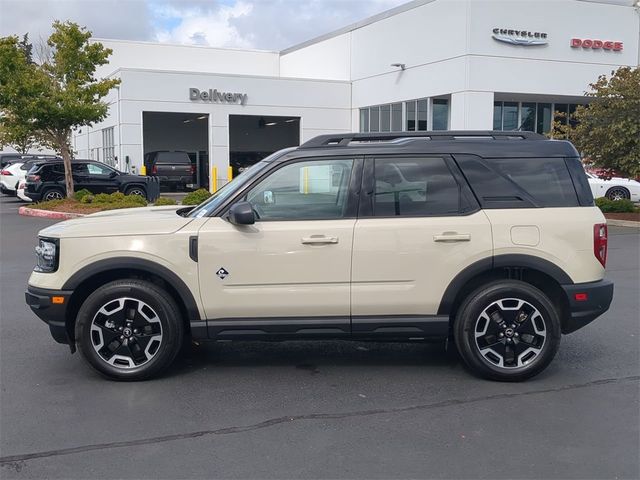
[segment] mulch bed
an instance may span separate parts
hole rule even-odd
[[[604,214],[606,218],[611,219],[627,221],[631,221],[640,222],[640,212],[636,212],[634,213],[606,213]]]

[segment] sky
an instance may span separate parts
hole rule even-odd
[[[33,43],[49,35],[53,20],[72,20],[89,29],[96,38],[154,41],[170,43],[207,45],[219,47],[252,48],[278,51],[309,39],[332,31],[404,3],[409,0],[0,0],[0,36],[28,33]]]

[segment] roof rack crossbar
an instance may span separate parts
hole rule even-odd
[[[428,138],[432,140],[452,140],[460,138],[483,138],[497,140],[511,140],[515,139],[524,140],[545,140],[546,137],[538,133],[526,131],[468,131],[432,131],[410,132],[378,133],[351,133],[320,135],[302,144],[299,148],[303,149],[312,148],[333,146],[338,147],[343,147],[348,146],[351,142],[362,141],[374,142],[381,141],[390,141],[398,139],[424,138]]]

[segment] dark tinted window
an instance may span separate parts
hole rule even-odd
[[[538,206],[543,207],[555,207],[574,206],[578,205],[576,193],[564,159],[560,158],[482,159],[469,156],[455,156],[476,195],[484,208],[522,208]]]
[[[164,164],[175,164],[182,163],[187,164],[191,162],[188,156],[185,152],[158,152],[157,157],[157,163]]]
[[[374,191],[373,212],[374,216],[421,216],[455,214],[460,211],[460,188],[442,158],[419,158],[396,158],[376,159],[374,165],[374,176],[375,180]]]

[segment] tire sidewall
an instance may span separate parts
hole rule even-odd
[[[93,368],[107,377],[122,380],[143,380],[158,374],[170,365],[179,351],[183,340],[183,327],[178,308],[165,291],[149,282],[133,281],[118,281],[107,284],[99,288],[88,297],[82,305],[78,313],[76,325],[76,342],[81,353]],[[163,336],[161,344],[153,358],[143,365],[128,369],[124,369],[113,366],[105,362],[94,349],[91,338],[91,325],[94,317],[99,309],[110,301],[122,297],[128,297],[141,300],[154,309],[160,320]]]
[[[487,378],[504,381],[520,381],[536,375],[546,368],[553,359],[559,347],[561,335],[561,328],[559,318],[554,306],[543,292],[528,284],[520,281],[511,280],[495,282],[473,292],[462,305],[457,314],[454,327],[456,344],[461,355],[466,364],[475,372]],[[516,298],[524,300],[534,306],[542,315],[547,333],[542,351],[530,364],[526,366],[506,369],[493,365],[482,356],[477,347],[474,334],[476,321],[484,309],[494,302],[504,298]]]
[[[130,187],[125,190],[125,195],[132,195],[134,191],[140,191],[141,193],[139,196],[146,198],[146,191],[141,187]]]
[[[42,197],[43,201],[56,200],[59,198],[55,198],[47,199],[48,195],[54,192],[56,192],[60,193],[62,199],[64,199],[64,193],[61,189],[55,188],[49,188],[45,190],[44,191]]]

